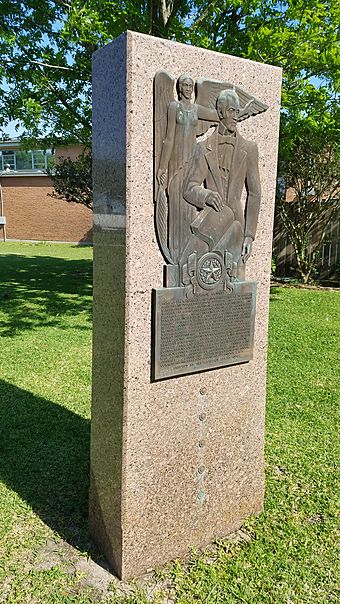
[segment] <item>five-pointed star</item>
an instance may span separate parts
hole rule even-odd
[[[206,279],[207,282],[212,281],[216,281],[219,279],[221,268],[220,270],[220,266],[216,266],[214,265],[212,260],[211,260],[207,262],[206,266],[203,266],[201,270],[205,273]]]

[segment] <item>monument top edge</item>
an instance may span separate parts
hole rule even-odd
[[[249,59],[235,55],[229,54],[195,46],[188,44],[154,36],[147,34],[130,30],[128,29],[113,40],[93,53],[92,57],[95,57],[105,49],[114,45],[125,37],[127,41],[131,42],[134,39],[145,39],[153,42],[160,43],[164,46],[176,46],[200,50],[201,53],[221,56],[221,55],[234,60],[236,59],[247,64],[256,64],[278,72],[278,74],[282,75],[282,68],[269,63],[266,63]]]

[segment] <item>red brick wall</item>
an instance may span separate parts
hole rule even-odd
[[[2,181],[4,208],[7,225],[7,239],[18,239],[52,241],[92,242],[92,211],[82,205],[55,199],[47,195],[53,191],[51,180],[45,176],[2,176]]]
[[[68,145],[68,146],[56,148],[55,153],[55,157],[56,163],[62,158],[69,158],[74,161],[82,152],[84,148],[80,145]]]

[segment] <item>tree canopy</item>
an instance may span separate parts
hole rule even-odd
[[[21,120],[29,137],[48,136],[47,144],[56,139],[75,140],[89,146],[91,137],[91,56],[94,51],[128,29],[168,38],[282,67],[284,76],[282,102],[285,118],[283,125],[285,135],[291,112],[303,116],[314,105],[328,109],[335,101],[335,95],[339,88],[339,47],[336,43],[340,12],[338,0],[288,0],[284,2],[269,0],[126,0],[1,0],[0,43],[2,84],[0,94],[0,126],[13,119]],[[288,127],[289,141],[292,133]]]

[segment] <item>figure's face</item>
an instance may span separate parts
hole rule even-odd
[[[219,110],[219,114],[222,124],[226,127],[229,132],[234,133],[236,129],[238,116],[239,112],[239,103],[237,99],[228,99],[226,104],[221,106]]]
[[[192,95],[193,91],[193,84],[192,80],[188,79],[182,81],[179,86],[180,95],[184,97],[186,99],[190,99]]]

